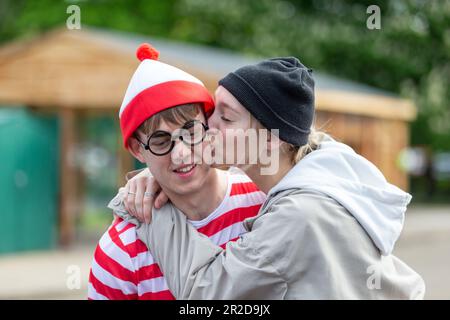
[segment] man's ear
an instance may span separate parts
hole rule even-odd
[[[142,163],[146,163],[145,159],[141,153],[141,150],[143,150],[141,147],[140,143],[138,142],[136,138],[130,136],[128,146],[128,150],[133,156],[135,158]]]

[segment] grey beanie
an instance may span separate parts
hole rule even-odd
[[[229,74],[219,81],[219,85],[225,87],[266,129],[279,129],[279,138],[284,141],[297,146],[301,146],[307,143],[314,116],[314,81],[312,77],[312,70],[306,67],[296,57],[286,57],[268,59],[256,64],[242,67]]]

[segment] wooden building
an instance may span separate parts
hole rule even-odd
[[[70,157],[79,134],[77,119],[82,115],[108,114],[116,117],[129,80],[138,64],[134,52],[140,43],[149,42],[160,51],[160,60],[178,67],[200,78],[210,91],[214,92],[218,79],[230,71],[255,60],[230,51],[130,34],[90,28],[78,30],[57,29],[31,39],[4,44],[0,48],[0,105],[22,105],[38,112],[54,114],[59,118],[60,164],[59,168],[60,190],[58,223],[60,244],[69,244],[74,237],[75,218],[78,213],[79,178]],[[408,145],[408,123],[415,118],[416,111],[413,103],[372,87],[329,76],[316,72],[316,87],[317,127],[322,128],[337,138],[348,144],[379,167],[390,181],[404,189],[408,188],[407,175],[396,166],[399,152]],[[133,167],[133,161],[123,148],[118,148],[119,166],[119,178]]]

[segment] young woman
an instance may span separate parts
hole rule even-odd
[[[268,196],[256,217],[248,219],[243,223],[248,231],[237,242],[227,244],[226,249],[218,247],[188,224],[182,212],[168,206],[153,210],[151,223],[140,225],[142,239],[150,248],[164,273],[172,275],[167,284],[177,299],[419,299],[424,297],[424,283],[420,276],[391,253],[402,229],[406,207],[412,197],[389,183],[375,166],[347,146],[311,129],[314,116],[314,83],[311,72],[294,57],[265,60],[259,64],[242,67],[221,80],[215,95],[216,109],[207,124],[227,137],[243,134],[242,129],[267,129],[271,134],[257,155],[277,153],[278,169],[274,174],[266,175],[261,172],[270,165],[264,162],[237,164]],[[245,160],[250,158],[247,147],[244,152]],[[278,135],[272,133],[275,128],[279,130]]]

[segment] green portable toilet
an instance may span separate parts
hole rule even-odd
[[[24,108],[0,108],[0,196],[2,207],[0,214],[0,254],[5,253],[29,250],[48,249],[55,246],[57,238],[58,179],[58,152],[59,148],[58,133],[58,121],[55,116],[38,114]]]

